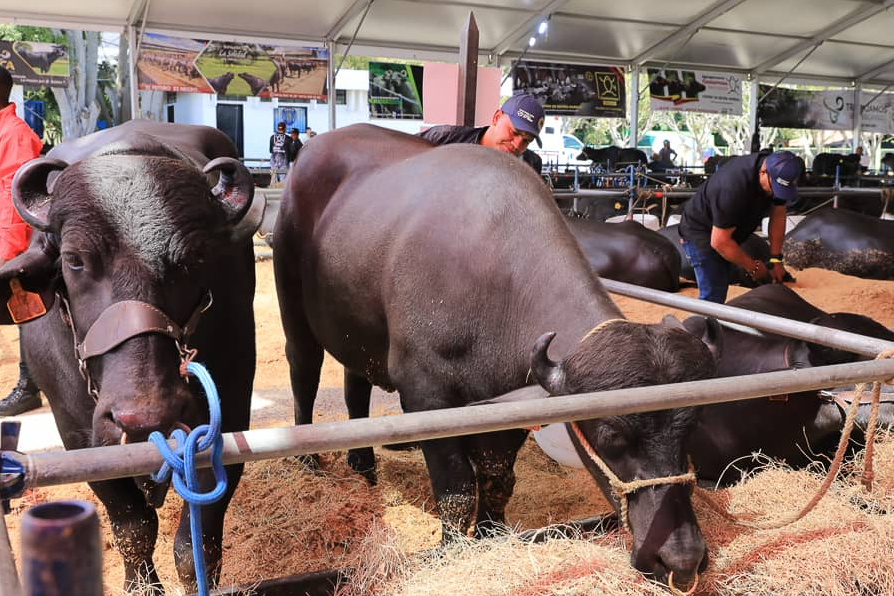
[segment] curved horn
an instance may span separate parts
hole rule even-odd
[[[14,206],[23,220],[34,228],[45,232],[49,228],[48,217],[52,198],[50,174],[63,170],[69,165],[65,162],[58,159],[44,157],[32,160],[19,168],[13,179],[11,191]]]
[[[227,214],[227,219],[232,223],[238,223],[249,210],[254,196],[254,183],[250,172],[244,165],[236,159],[229,157],[219,157],[207,163],[203,170],[206,175],[218,171],[219,175],[219,180],[216,186],[211,191],[214,196],[218,198]]]
[[[531,351],[531,372],[538,383],[552,395],[560,395],[568,392],[565,387],[566,383],[565,372],[561,364],[551,361],[548,356],[548,348],[555,336],[555,332],[549,332],[541,336],[535,343]]]

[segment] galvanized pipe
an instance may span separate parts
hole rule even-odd
[[[604,286],[613,293],[696,313],[754,328],[763,331],[782,335],[847,351],[868,357],[874,357],[885,350],[894,348],[894,343],[839,330],[836,330],[766,314],[700,300],[612,280],[602,279]]]
[[[848,187],[837,189],[833,187],[802,187],[797,190],[800,198],[820,198],[836,196],[841,197],[854,197],[881,198],[882,188],[856,188]],[[624,187],[609,189],[581,189],[573,191],[567,190],[553,190],[554,199],[567,199],[593,197],[619,197],[626,196],[628,190]],[[666,190],[659,187],[650,188],[665,197],[683,199],[693,196],[698,188],[673,188]],[[616,174],[612,177],[620,177],[627,176],[627,174]],[[607,175],[595,174],[596,176],[603,177]]]
[[[763,396],[833,387],[864,380],[882,380],[894,377],[894,360],[885,359],[829,366],[671,384],[547,398],[544,390],[537,386],[527,387],[496,398],[487,404],[346,421],[257,430],[225,434],[223,460],[227,464],[322,452],[520,428],[536,425],[734,401]],[[70,451],[28,454],[5,452],[3,456],[18,461],[25,469],[25,486],[32,487],[95,481],[148,474],[157,470],[163,461],[156,448],[150,442]],[[196,459],[203,468],[208,466],[208,453]]]
[[[23,515],[21,523],[21,540],[22,578],[25,596],[103,596],[102,564],[99,520],[93,505],[87,501],[70,500],[49,502],[31,507]]]

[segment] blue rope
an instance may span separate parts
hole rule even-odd
[[[175,490],[189,505],[191,537],[199,596],[208,596],[207,574],[203,550],[201,523],[201,506],[217,502],[224,494],[227,487],[226,473],[222,462],[223,442],[220,429],[222,419],[219,398],[216,387],[206,367],[191,361],[186,368],[187,372],[198,378],[205,392],[209,404],[210,422],[195,428],[188,435],[181,429],[175,429],[170,436],[176,440],[176,446],[173,450],[159,431],[151,432],[149,438],[155,445],[165,460],[159,471],[151,476],[153,481],[160,483],[172,478]],[[199,485],[194,458],[197,453],[211,447],[211,461],[217,486],[205,493],[198,492]]]

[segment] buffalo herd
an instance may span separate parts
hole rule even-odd
[[[372,385],[398,392],[403,411],[414,412],[479,404],[533,384],[538,395],[551,396],[690,381],[852,361],[855,355],[772,334],[751,335],[700,316],[645,325],[626,320],[600,281],[600,276],[673,292],[693,277],[674,227],[655,232],[631,221],[615,224],[563,215],[543,181],[523,162],[496,151],[470,145],[435,146],[418,137],[361,123],[331,131],[306,144],[286,182],[272,239],[275,280],[286,343],[296,425],[311,424],[325,350],[345,366],[344,395],[351,418],[368,417]],[[228,137],[207,127],[135,121],[67,143],[20,168],[13,183],[13,204],[35,231],[29,250],[0,268],[0,300],[13,299],[14,278],[44,304],[20,330],[25,357],[50,404],[66,450],[146,440],[150,432],[197,426],[209,420],[195,383],[187,384],[181,369],[194,348],[215,379],[221,396],[224,432],[247,430],[255,359],[253,234],[264,211]],[[693,585],[708,563],[708,549],[692,507],[690,461],[701,483],[733,483],[746,468],[727,469],[728,463],[756,451],[800,465],[806,450],[831,442],[842,427],[842,410],[813,391],[727,404],[569,422],[573,447],[631,535],[631,564],[657,581]],[[421,442],[445,543],[468,531],[483,537],[502,527],[516,481],[513,465],[529,431],[519,429]],[[835,208],[811,214],[785,238],[786,260],[797,268],[817,266],[878,279],[894,279],[894,223]],[[164,593],[152,560],[159,525],[155,511],[167,487],[146,477],[92,482],[91,487],[108,512],[125,571],[125,590]],[[734,306],[894,341],[893,331],[855,313],[824,313],[784,285],[765,285],[729,301]],[[220,574],[224,512],[242,473],[242,465],[229,465],[227,494],[203,512],[204,555],[214,581]],[[184,587],[196,588],[186,508],[174,544],[176,566]],[[373,448],[350,449],[347,463],[373,484],[377,479]],[[767,243],[755,235],[746,248],[757,260],[769,257]],[[616,482],[647,481],[648,487],[620,495]],[[0,323],[22,322],[12,311],[0,314]],[[894,414],[883,412],[883,424],[894,423]],[[740,271],[732,282],[751,283]],[[214,480],[202,473],[203,487]]]

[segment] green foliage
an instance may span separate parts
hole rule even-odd
[[[341,68],[351,70],[369,70],[369,62],[382,62],[408,64],[419,65],[424,65],[424,61],[419,60],[387,58],[351,55],[345,56],[338,53],[335,58],[335,66],[338,67],[341,63]],[[341,62],[344,57],[344,63]]]

